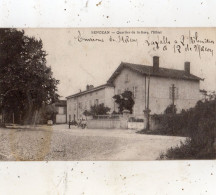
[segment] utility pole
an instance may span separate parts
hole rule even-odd
[[[147,101],[147,130],[151,129],[150,128],[150,120],[149,122],[150,118],[150,114],[149,103],[149,98],[150,84],[150,75],[149,73],[148,82],[148,88]]]
[[[171,91],[172,105],[172,113],[174,118],[175,112],[175,103],[174,105],[175,101],[175,88],[176,88],[174,84],[172,84]],[[172,127],[172,131],[174,134],[174,123]]]
[[[146,103],[147,105],[146,100],[146,75],[145,77],[145,110],[147,107]]]
[[[175,103],[174,105],[175,101],[175,88],[176,88],[174,84],[172,84],[171,90],[172,104],[172,111],[174,115],[175,110],[174,112],[175,108],[174,110]]]
[[[150,90],[150,68],[149,70],[148,80],[148,84],[147,88],[148,86],[147,91],[147,105],[145,111],[144,109],[144,113],[147,119],[146,130],[149,130],[150,128],[150,114],[151,110],[149,108],[149,100],[150,96],[149,98],[150,94],[149,96]]]

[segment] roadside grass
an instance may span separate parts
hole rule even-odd
[[[165,153],[162,153],[159,157],[160,160],[167,159],[174,160],[187,159],[191,160],[192,159],[216,159],[216,122],[215,118],[216,114],[216,98],[212,100],[207,100],[204,102],[199,101],[194,108],[188,109],[190,110],[183,111],[179,114],[171,115],[167,115],[155,116],[161,123],[161,127],[159,130],[151,131],[143,130],[137,133],[157,135],[184,136],[188,137],[185,142],[176,147],[168,149]]]
[[[188,136],[184,134],[186,133],[177,132],[169,131],[162,129],[150,130],[142,129],[142,130],[135,132],[139,134],[155,135],[170,136],[186,137]]]
[[[206,160],[215,159],[215,152],[213,148],[209,149],[205,148],[207,147],[201,147],[203,146],[193,143],[188,137],[187,140],[185,142],[181,142],[179,146],[172,148],[174,147],[172,147],[165,152],[160,154],[159,158],[157,160],[195,160],[200,160],[204,159]]]

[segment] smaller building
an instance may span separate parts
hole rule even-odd
[[[83,114],[85,110],[90,110],[91,106],[101,104],[103,103],[105,106],[109,107],[111,112],[114,110],[114,99],[113,101],[114,90],[113,85],[109,84],[105,84],[97,87],[95,87],[92,85],[87,85],[85,91],[80,91],[80,92],[70,96],[66,97],[67,101],[67,117],[68,121],[77,120],[85,118]]]
[[[67,123],[67,104],[66,100],[59,100],[61,101],[57,102],[54,104],[56,109],[57,115],[56,113],[55,121],[56,119],[55,123],[58,124],[62,124]]]

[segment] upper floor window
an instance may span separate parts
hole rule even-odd
[[[129,82],[129,77],[127,73],[125,76],[125,83]]]
[[[76,110],[77,104],[75,102],[74,106],[74,110]]]
[[[65,110],[64,107],[58,107],[58,114],[65,114]]]
[[[95,105],[98,105],[99,104],[99,100],[97,99],[95,99]]]
[[[136,98],[137,96],[138,91],[138,87],[136,86],[133,87],[133,91],[132,94],[133,92],[133,97]]]
[[[82,109],[82,102],[79,102],[79,108]]]

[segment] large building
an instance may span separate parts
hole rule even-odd
[[[135,103],[133,110],[133,115],[137,117],[143,117],[143,112],[147,107],[147,103],[149,98],[149,109],[151,110],[151,114],[162,114],[168,106],[174,102],[179,113],[183,109],[187,109],[194,106],[200,98],[200,90],[199,86],[201,78],[200,78],[190,73],[190,62],[186,62],[183,64],[184,68],[183,70],[161,68],[159,62],[159,57],[155,56],[153,58],[153,66],[126,63],[122,62],[116,70],[111,76],[105,85],[93,88],[87,88],[87,90],[67,97],[68,113],[68,117],[70,120],[72,116],[75,119],[82,117],[82,114],[85,109],[89,109],[92,104],[97,104],[102,103],[111,108],[111,111],[118,111],[118,106],[114,102],[112,97],[116,94],[121,94],[123,91],[128,90],[132,92]]]
[[[200,78],[190,73],[190,62],[186,62],[183,64],[184,68],[183,70],[169,69],[165,68],[161,68],[159,64],[159,57],[155,56],[153,58],[153,66],[142,65],[126,63],[122,62],[107,82],[114,86],[114,94],[120,94],[125,90],[129,90],[133,92],[135,104],[133,109],[133,113],[135,116],[139,116],[143,115],[143,111],[147,108],[148,92],[148,82],[149,84],[149,109],[151,110],[151,114],[163,114],[168,105],[172,104],[173,100],[177,108],[178,113],[183,109],[187,109],[191,107],[195,106],[196,102],[200,99],[200,90],[199,86],[201,78]]]

